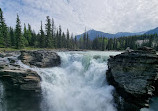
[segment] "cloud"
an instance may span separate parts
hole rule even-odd
[[[8,25],[15,26],[16,16],[17,12],[18,13],[21,19],[22,23],[30,23],[33,29],[37,30],[38,31],[40,27],[40,23],[41,19],[44,23],[45,21],[46,16],[48,16],[53,17],[55,20],[56,26],[61,25],[63,30],[66,30],[67,28],[72,32],[76,34],[76,33],[80,33],[84,31],[85,27],[88,29],[94,29],[112,33],[119,32],[137,32],[147,30],[154,28],[158,26],[158,1],[156,0],[92,0],[38,0],[0,0],[0,7],[3,9],[5,18]]]

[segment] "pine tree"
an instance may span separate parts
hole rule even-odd
[[[61,26],[59,26],[59,30],[58,43],[58,47],[61,48],[62,46],[62,39],[61,41],[62,37],[62,33]]]
[[[70,39],[69,30],[67,28],[67,48],[70,48]]]
[[[54,19],[52,17],[52,38],[53,42],[52,40],[53,44],[53,47],[56,47],[56,41],[57,43],[55,35],[55,30]]]
[[[62,36],[62,48],[66,48],[66,42],[65,33],[63,31]]]
[[[24,27],[23,36],[25,41],[24,42],[25,46],[29,46],[28,39],[28,32],[26,28],[26,25],[24,23]]]
[[[51,48],[53,48],[53,44],[52,35],[51,22],[49,16],[47,16],[46,20],[47,22],[45,26],[46,34],[46,47]]]
[[[59,48],[59,44],[57,43],[59,43],[58,36],[59,38],[59,34],[58,29],[56,33],[55,39],[56,43],[55,41],[55,48]]]
[[[31,30],[31,46],[35,46],[35,44],[37,37],[36,39],[36,34],[34,30]]]
[[[70,44],[70,48],[73,49],[74,49],[74,43],[73,38],[73,34],[71,34]]]
[[[29,44],[29,46],[33,46],[32,36],[32,32],[30,24],[28,24],[27,36],[27,40]]]
[[[86,49],[89,49],[89,36],[87,32],[86,37]]]
[[[19,49],[24,47],[24,42],[23,39],[24,41],[21,30],[21,25],[19,24],[21,24],[18,14],[17,16],[16,27],[15,31],[16,39],[16,48]]]
[[[44,48],[46,46],[45,43],[45,35],[43,29],[42,22],[41,20],[41,24],[40,35],[39,43],[40,43],[39,47]]]
[[[83,36],[83,48],[86,49],[86,30]]]
[[[75,35],[75,41],[74,39],[75,45],[75,49],[79,48],[78,47],[77,37]]]
[[[3,13],[0,7],[0,47],[8,47],[10,44],[8,33],[8,29],[6,23],[5,25],[5,21],[3,17]]]
[[[15,37],[13,28],[10,27],[10,33],[8,34],[10,34],[11,46],[15,46]]]
[[[105,40],[104,42],[105,38],[103,36],[102,41],[102,51],[106,50],[105,49]]]

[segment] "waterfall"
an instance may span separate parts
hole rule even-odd
[[[107,64],[106,63],[107,57],[99,57],[93,58],[96,56],[91,56],[88,54],[68,53],[59,53],[60,57],[61,57],[62,61],[61,67],[57,67],[53,68],[43,69],[40,73],[41,76],[43,81],[42,84],[44,99],[43,103],[47,103],[42,105],[43,111],[116,111],[115,106],[114,108],[113,100],[112,91],[114,88],[106,83],[105,77],[105,73],[107,68]]]
[[[61,65],[57,67],[47,68],[42,68],[32,67],[32,68],[24,64],[20,61],[17,62],[17,64],[26,69],[30,69],[35,71],[40,75],[42,79],[41,83],[42,91],[42,101],[40,107],[41,111],[116,111],[115,105],[113,99],[112,92],[114,89],[114,87],[109,85],[108,84],[106,80],[107,60],[109,57],[109,55],[116,55],[120,53],[121,52],[108,52],[92,51],[88,51],[86,52],[58,52],[58,54],[61,58]],[[7,111],[7,104],[14,104],[17,102],[13,103],[9,103],[11,102],[6,103],[4,92],[3,84],[0,82],[0,111]],[[157,111],[158,99],[157,97],[152,99],[152,102],[149,109],[143,108],[142,107],[141,111]],[[5,62],[3,61],[7,62],[8,60],[9,59],[5,58],[0,60],[0,61]],[[14,57],[17,58],[17,56]]]
[[[49,68],[33,68],[31,69],[37,71],[40,76],[41,76],[42,80],[41,84],[42,88],[43,102],[42,100],[41,107],[42,111],[116,111],[115,105],[113,101],[112,91],[115,89],[111,86],[107,84],[106,80],[107,60],[110,54],[111,55],[116,55],[118,52],[117,53],[113,52],[114,53],[101,52],[97,51],[99,52],[58,52],[58,53],[61,58],[61,62],[62,60],[61,66],[57,67]],[[22,66],[26,68],[30,68],[28,66],[24,65]]]

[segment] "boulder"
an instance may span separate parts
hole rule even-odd
[[[41,68],[50,67],[56,66],[60,65],[61,61],[60,58],[57,53],[53,52],[54,51],[42,50],[39,50],[35,51],[21,51],[21,56],[20,54],[19,59],[25,64],[31,66],[36,66]]]
[[[121,111],[139,111],[141,107],[142,108],[145,107],[149,107],[149,101],[151,97],[158,94],[157,83],[158,85],[158,56],[156,55],[156,51],[151,48],[146,47],[142,47],[137,50],[133,51],[127,51],[123,53],[109,58],[108,63],[108,69],[106,74],[107,80],[108,82],[116,88],[116,92],[114,94],[115,100],[118,105],[118,110]]]

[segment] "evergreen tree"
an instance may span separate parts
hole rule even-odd
[[[73,38],[73,34],[71,34],[70,44],[70,48],[73,49],[74,49],[74,43]]]
[[[102,51],[106,50],[105,49],[105,40],[104,42],[105,38],[103,36],[102,41]]]
[[[6,26],[5,21],[3,17],[3,13],[0,7],[0,47],[6,47],[10,46],[10,43],[9,38],[7,24]]]
[[[52,17],[52,36],[53,42],[52,40],[53,44],[53,47],[57,46],[56,45],[55,30],[54,19]]]
[[[16,27],[15,31],[16,39],[16,48],[19,49],[24,47],[24,42],[23,39],[24,41],[21,30],[21,25],[19,24],[21,24],[18,14],[17,16]]]
[[[42,25],[42,20],[41,23],[40,36],[39,43],[40,43],[39,47],[44,48],[46,46],[45,43],[45,36]]]
[[[67,48],[70,48],[70,39],[69,30],[67,28]]]
[[[15,37],[13,28],[10,27],[10,34],[11,46],[15,46]]]
[[[24,27],[23,36],[25,40],[24,42],[25,46],[29,46],[28,39],[28,32],[26,28],[26,25],[24,23]]]
[[[86,29],[85,32],[83,36],[83,49],[86,49]]]
[[[32,35],[31,25],[29,23],[28,25],[27,36],[27,40],[29,44],[29,46],[33,46]]]
[[[58,45],[59,41],[59,38],[58,40],[59,36],[59,31],[57,30],[55,38],[56,43],[55,41],[55,47],[58,48],[59,48],[59,43]]]
[[[86,49],[89,49],[89,36],[87,32],[86,37]]]
[[[61,26],[59,26],[59,30],[58,41],[58,48],[61,48],[62,46],[62,39],[61,41],[62,37],[62,33]]]
[[[3,33],[2,28],[3,30],[2,26],[3,18],[3,13],[0,7],[0,47],[4,47],[4,40]]]
[[[77,37],[75,35],[75,41],[74,39],[75,43],[75,49],[79,48],[78,47]]]
[[[66,48],[66,39],[64,31],[62,34],[62,48]]]
[[[53,48],[53,44],[52,33],[51,25],[51,21],[49,17],[50,16],[47,16],[46,21],[47,22],[45,26],[46,34],[46,47],[51,48]]]

